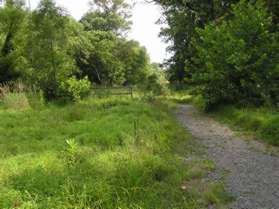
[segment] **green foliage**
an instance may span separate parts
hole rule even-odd
[[[273,30],[278,31],[279,15],[279,2],[276,0],[266,0],[267,3],[265,4],[268,6],[269,10],[272,14],[273,24]]]
[[[146,78],[149,64],[149,57],[145,49],[138,44],[138,42],[132,41],[128,41],[122,38],[120,38],[111,32],[101,31],[90,31],[82,33],[77,45],[75,45],[75,54],[77,65],[80,69],[81,76],[87,76],[94,83],[105,85],[111,85],[116,84],[121,85],[123,84],[128,85],[135,85],[141,83]]]
[[[124,0],[91,0],[90,2],[91,6],[91,10],[86,14],[82,17],[81,22],[85,27],[85,31],[101,31],[112,32],[118,35],[125,33],[126,31],[130,29],[131,22],[129,22],[131,5]]]
[[[263,137],[269,143],[273,145],[279,146],[279,116],[277,115],[265,120],[260,128],[259,133],[260,131],[261,137]]]
[[[78,80],[74,77],[72,77],[64,81],[60,84],[60,96],[64,98],[68,98],[71,100],[75,101],[79,101],[90,93],[91,85],[91,84],[87,77],[84,78],[80,80]]]
[[[80,21],[83,26],[85,31],[80,37],[79,43],[76,47],[75,54],[77,64],[81,71],[81,76],[87,76],[93,82],[102,85],[137,85],[147,79],[150,62],[146,49],[140,46],[138,42],[134,41],[129,41],[121,36],[128,29],[130,24],[129,19],[131,6],[122,0],[111,0],[107,1],[101,0],[92,1],[92,8]]]
[[[166,94],[170,92],[169,91],[168,86],[169,82],[167,80],[165,76],[165,72],[156,64],[155,64],[150,65],[150,66],[148,74],[145,80],[140,87],[151,96],[167,95]]]
[[[81,37],[80,43],[81,44],[77,46],[76,55],[77,64],[81,71],[81,76],[87,76],[93,82],[100,84],[105,84],[109,85],[116,84],[122,84],[124,81],[124,65],[118,57],[118,53],[117,49],[118,45],[118,38],[114,34],[110,32],[99,31],[95,32],[93,31],[91,32],[85,32],[83,37]]]
[[[196,53],[195,49],[191,42],[193,38],[198,36],[196,32],[196,28],[204,28],[206,24],[223,18],[224,15],[227,15],[229,8],[232,3],[237,2],[237,0],[211,0],[203,1],[189,0],[185,1],[165,0],[154,0],[161,4],[163,9],[163,16],[162,21],[163,23],[167,22],[167,27],[164,27],[161,32],[161,36],[170,44],[169,50],[171,51],[172,55],[168,61],[169,69],[168,71],[170,80],[173,83],[189,83],[189,79],[191,79],[192,69],[186,64],[192,63],[192,58]]]
[[[206,26],[205,29],[198,29],[199,38],[195,39],[193,42],[197,52],[195,59],[195,68],[193,71],[193,80],[199,87],[199,91],[206,101],[207,106],[210,107],[223,102],[261,104],[267,101],[274,104],[278,102],[276,94],[278,87],[274,81],[278,79],[277,66],[279,56],[278,49],[278,39],[277,34],[268,32],[272,25],[268,12],[261,2],[253,3],[248,3],[244,0],[233,6],[233,16],[230,20],[222,22],[221,24],[211,24]]]
[[[219,191],[211,190],[205,190],[207,183],[203,180],[212,169],[212,163],[205,161],[184,162],[183,158],[197,158],[195,154],[196,149],[190,136],[180,127],[172,116],[168,106],[158,103],[147,103],[138,100],[100,99],[95,98],[68,105],[60,106],[49,103],[43,109],[13,112],[0,108],[1,119],[0,124],[0,161],[1,165],[0,176],[0,208],[58,208],[104,208],[108,209],[123,208],[140,208],[145,209],[166,208],[195,208],[206,209],[209,203],[205,195],[210,192],[214,199],[218,199],[217,205],[226,203]],[[136,138],[133,123],[138,118],[138,141]],[[194,175],[192,170],[199,170],[200,175]],[[186,190],[182,189],[181,185],[187,185]],[[176,146],[182,151],[179,153]]]
[[[163,18],[161,18],[162,24],[166,22],[167,27],[164,27],[161,32],[161,36],[170,44],[169,50],[173,53],[171,57],[168,61],[169,69],[169,76],[172,83],[191,83],[192,73],[192,66],[193,62],[192,58],[196,56],[196,52],[195,48],[191,42],[193,38],[198,38],[199,36],[196,32],[196,28],[204,28],[207,24],[214,23],[219,24],[219,23],[232,17],[231,5],[239,2],[241,0],[211,0],[203,1],[189,0],[185,1],[167,0],[153,0],[162,6],[163,12]],[[265,4],[271,14],[273,19],[271,29],[273,31],[278,31],[279,15],[279,4],[278,0],[262,0]],[[256,1],[245,1],[252,3]]]
[[[227,194],[225,190],[223,185],[219,184],[209,184],[205,193],[205,198],[210,205],[222,204],[222,202],[229,202],[233,201],[234,198],[230,195]]]
[[[70,85],[71,77],[75,76],[79,79],[83,78],[87,76],[90,81],[97,84],[109,86],[116,85],[136,85],[148,81],[150,61],[147,53],[144,47],[140,46],[138,42],[126,39],[125,32],[129,29],[131,22],[129,21],[131,5],[123,0],[95,0],[91,1],[91,8],[87,14],[78,22],[69,16],[64,9],[56,5],[55,0],[41,0],[38,7],[32,11],[25,10],[24,5],[21,0],[8,0],[3,8],[0,8],[0,84],[11,80],[20,79],[33,86],[44,94],[45,99],[49,100],[56,99],[65,94],[73,100],[79,100],[79,92],[84,86],[82,82],[80,88],[75,81]],[[61,85],[65,87],[61,89]]]
[[[65,149],[62,153],[62,157],[63,157],[67,165],[70,167],[78,166],[81,162],[83,159],[82,151],[79,146],[75,139],[68,139],[70,140],[66,140],[67,147]]]
[[[199,110],[202,112],[204,112],[208,111],[208,106],[207,102],[203,97],[202,95],[196,95],[198,96],[194,96],[192,100],[193,105]]]
[[[145,80],[149,74],[150,64],[149,56],[144,48],[140,46],[138,42],[132,41],[128,41],[122,38],[117,37],[116,35],[110,32],[100,31],[96,32],[92,31],[82,33],[75,47],[75,54],[77,65],[80,69],[80,73],[77,74],[81,76],[87,76],[91,81],[100,85],[139,85]]]
[[[7,82],[15,80],[24,73],[19,70],[24,70],[21,65],[22,58],[20,52],[23,45],[23,41],[25,37],[23,33],[24,33],[24,28],[26,21],[27,12],[23,9],[23,5],[22,1],[18,0],[8,0],[3,8],[0,8],[0,83]]]
[[[29,24],[29,30],[27,47],[26,51],[26,55],[29,60],[30,82],[34,83],[42,89],[47,99],[51,99],[57,97],[59,92],[59,83],[64,80],[73,72],[75,67],[73,59],[68,50],[70,34],[67,31],[69,20],[62,8],[56,6],[52,0],[42,0],[39,5],[39,6],[32,14],[31,22]]]
[[[131,40],[132,41],[128,41],[121,39],[117,47],[117,56],[121,61],[124,65],[125,70],[124,75],[125,82],[123,83],[126,85],[138,85],[142,83],[142,81],[146,79],[148,75],[150,60],[149,56],[145,48],[141,46],[138,42]],[[158,71],[160,70],[159,68]]]

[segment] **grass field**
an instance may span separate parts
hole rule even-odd
[[[137,99],[97,99],[91,98],[75,104],[62,105],[56,104],[38,105],[34,108],[30,107],[26,99],[13,105],[17,95],[8,102],[2,102],[0,108],[0,209],[12,208],[29,209],[46,209],[50,208],[57,209],[150,209],[201,209],[215,204],[218,209],[224,206],[230,199],[223,189],[222,185],[206,181],[205,178],[210,171],[214,170],[214,164],[199,157],[200,152],[198,146],[195,142],[176,121],[172,114],[174,106],[155,102],[148,102]]]
[[[218,107],[215,111],[211,113],[211,115],[221,121],[226,123],[230,125],[234,128],[239,130],[243,132],[247,132],[249,135],[253,135],[257,138],[269,144],[279,146],[279,113],[276,109],[261,107],[263,108],[254,108],[250,107],[248,108],[244,108],[233,106],[228,105],[226,106],[222,106]]]

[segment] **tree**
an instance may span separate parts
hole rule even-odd
[[[278,38],[278,34],[270,32],[273,25],[271,19],[267,10],[261,2],[254,3],[248,3],[244,0],[241,0],[238,4],[234,5],[232,10],[233,16],[228,21],[224,21],[220,24],[213,23],[208,25],[203,29],[197,29],[199,38],[194,39],[193,44],[197,52],[195,59],[195,67],[193,75],[193,81],[199,86],[199,91],[205,99],[208,107],[211,107],[217,104],[226,102],[233,103],[252,104],[259,105],[265,102],[276,104],[279,100],[278,89],[279,89],[278,82],[279,77],[278,68],[279,51]]]
[[[169,48],[173,55],[169,60],[167,64],[169,65],[169,76],[171,81],[181,83],[191,81],[193,60],[192,59],[196,53],[195,49],[191,43],[192,38],[196,38],[198,35],[196,32],[196,28],[203,28],[208,24],[214,22],[218,23],[231,18],[231,6],[240,0],[207,0],[203,1],[189,0],[186,1],[182,0],[154,0],[154,2],[158,3],[162,6],[163,12],[163,17],[159,22],[166,22],[168,26],[162,29],[161,36],[172,45]],[[279,1],[275,0],[263,0],[266,4],[273,15],[273,30],[278,30],[279,12]],[[252,4],[255,0],[251,1]]]
[[[23,29],[25,25],[26,12],[24,9],[22,1],[18,0],[7,0],[4,8],[0,8],[0,83],[7,82],[7,81],[16,80],[20,75],[19,65],[21,53],[20,52],[22,45],[22,41],[24,37]]]
[[[144,80],[140,83],[139,87],[143,90],[149,94],[149,96],[154,96],[163,95],[168,93],[168,85],[169,83],[167,79],[166,78],[165,72],[160,67],[157,63],[153,63],[148,65],[148,69],[147,74]]]
[[[130,12],[131,6],[123,0],[93,0],[89,3],[91,3],[91,10],[86,14],[82,17],[81,22],[84,26],[86,31],[103,31],[112,32],[118,35],[125,33],[126,31],[130,29],[131,22],[129,20],[131,14]]]
[[[78,43],[75,47],[76,57],[77,64],[81,72],[80,77],[87,76],[94,83],[106,85],[112,85],[116,84],[120,85],[136,85],[142,82],[146,77],[150,62],[150,59],[145,48],[140,46],[138,42],[134,41],[129,41],[124,38],[117,37],[114,33],[110,32],[96,31],[98,32],[87,32],[87,31],[80,34]]]
[[[150,61],[145,49],[140,46],[136,41],[127,41],[123,35],[129,29],[131,22],[129,22],[131,5],[127,4],[124,0],[95,0],[91,2],[91,9],[80,21],[84,27],[85,31],[76,57],[79,68],[81,69],[82,75],[87,75],[90,79],[92,81],[99,84],[117,84],[134,85],[140,82],[146,75],[146,68]]]
[[[76,52],[76,61],[81,73],[81,77],[86,76],[93,82],[99,84],[105,85],[122,84],[124,81],[124,65],[118,57],[117,44],[118,46],[118,39],[116,35],[110,32],[106,32],[100,31],[95,32],[84,32],[82,36],[80,36],[79,45],[77,45],[75,50]]]
[[[169,72],[171,81],[180,83],[184,82],[186,78],[191,78],[191,71],[186,68],[186,63],[191,61],[191,57],[194,57],[195,51],[191,43],[192,38],[196,36],[196,31],[194,30],[198,27],[202,28],[209,22],[214,20],[221,16],[224,12],[225,5],[222,5],[220,1],[207,0],[202,2],[193,0],[187,1],[159,0],[155,2],[161,3],[163,10],[163,19],[161,19],[162,22],[166,22],[168,26],[162,29],[161,35],[166,41],[171,43],[171,46],[169,48],[173,55],[168,62],[170,71]]]
[[[36,84],[44,91],[46,98],[51,99],[57,97],[59,93],[59,85],[64,80],[75,70],[74,60],[69,51],[70,32],[68,29],[70,20],[69,18],[63,9],[55,5],[54,1],[50,0],[42,0],[36,10],[32,14],[31,20],[29,24],[29,30],[27,48],[27,57],[29,62],[31,82]]]
[[[125,72],[124,70],[125,85],[135,85],[139,84],[144,81],[147,76],[150,62],[150,59],[145,48],[140,46],[141,45],[137,42],[132,40],[128,41],[124,39],[120,39],[117,47],[118,49],[117,56],[121,61],[124,65]]]

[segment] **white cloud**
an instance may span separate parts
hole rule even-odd
[[[157,21],[161,14],[160,8],[156,5],[147,3],[142,0],[138,0],[133,10],[133,16],[132,18],[133,22],[133,26],[131,31],[129,34],[129,38],[134,39],[140,42],[140,44],[146,47],[150,55],[153,62],[161,62],[167,57],[166,50],[166,44],[162,42],[158,35],[160,31],[160,26],[156,24],[156,20]],[[88,0],[56,0],[57,4],[67,9],[74,18],[80,19],[85,12],[89,9]],[[38,5],[39,0],[30,0],[31,8],[33,9]]]

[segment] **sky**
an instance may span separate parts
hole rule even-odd
[[[133,17],[132,16],[133,25],[131,30],[128,35],[129,39],[134,39],[140,42],[141,46],[145,46],[152,60],[150,61],[160,63],[164,61],[164,59],[168,57],[166,50],[167,45],[158,37],[160,30],[161,26],[156,24],[156,22],[159,18],[161,16],[161,12],[159,6],[149,3],[144,2],[144,0],[136,0],[136,4],[132,11]],[[88,0],[56,0],[57,4],[63,7],[68,10],[71,15],[78,20],[82,17],[82,16],[89,8],[88,4]],[[37,4],[38,4],[39,0],[29,0],[31,5],[32,9],[36,8]]]

